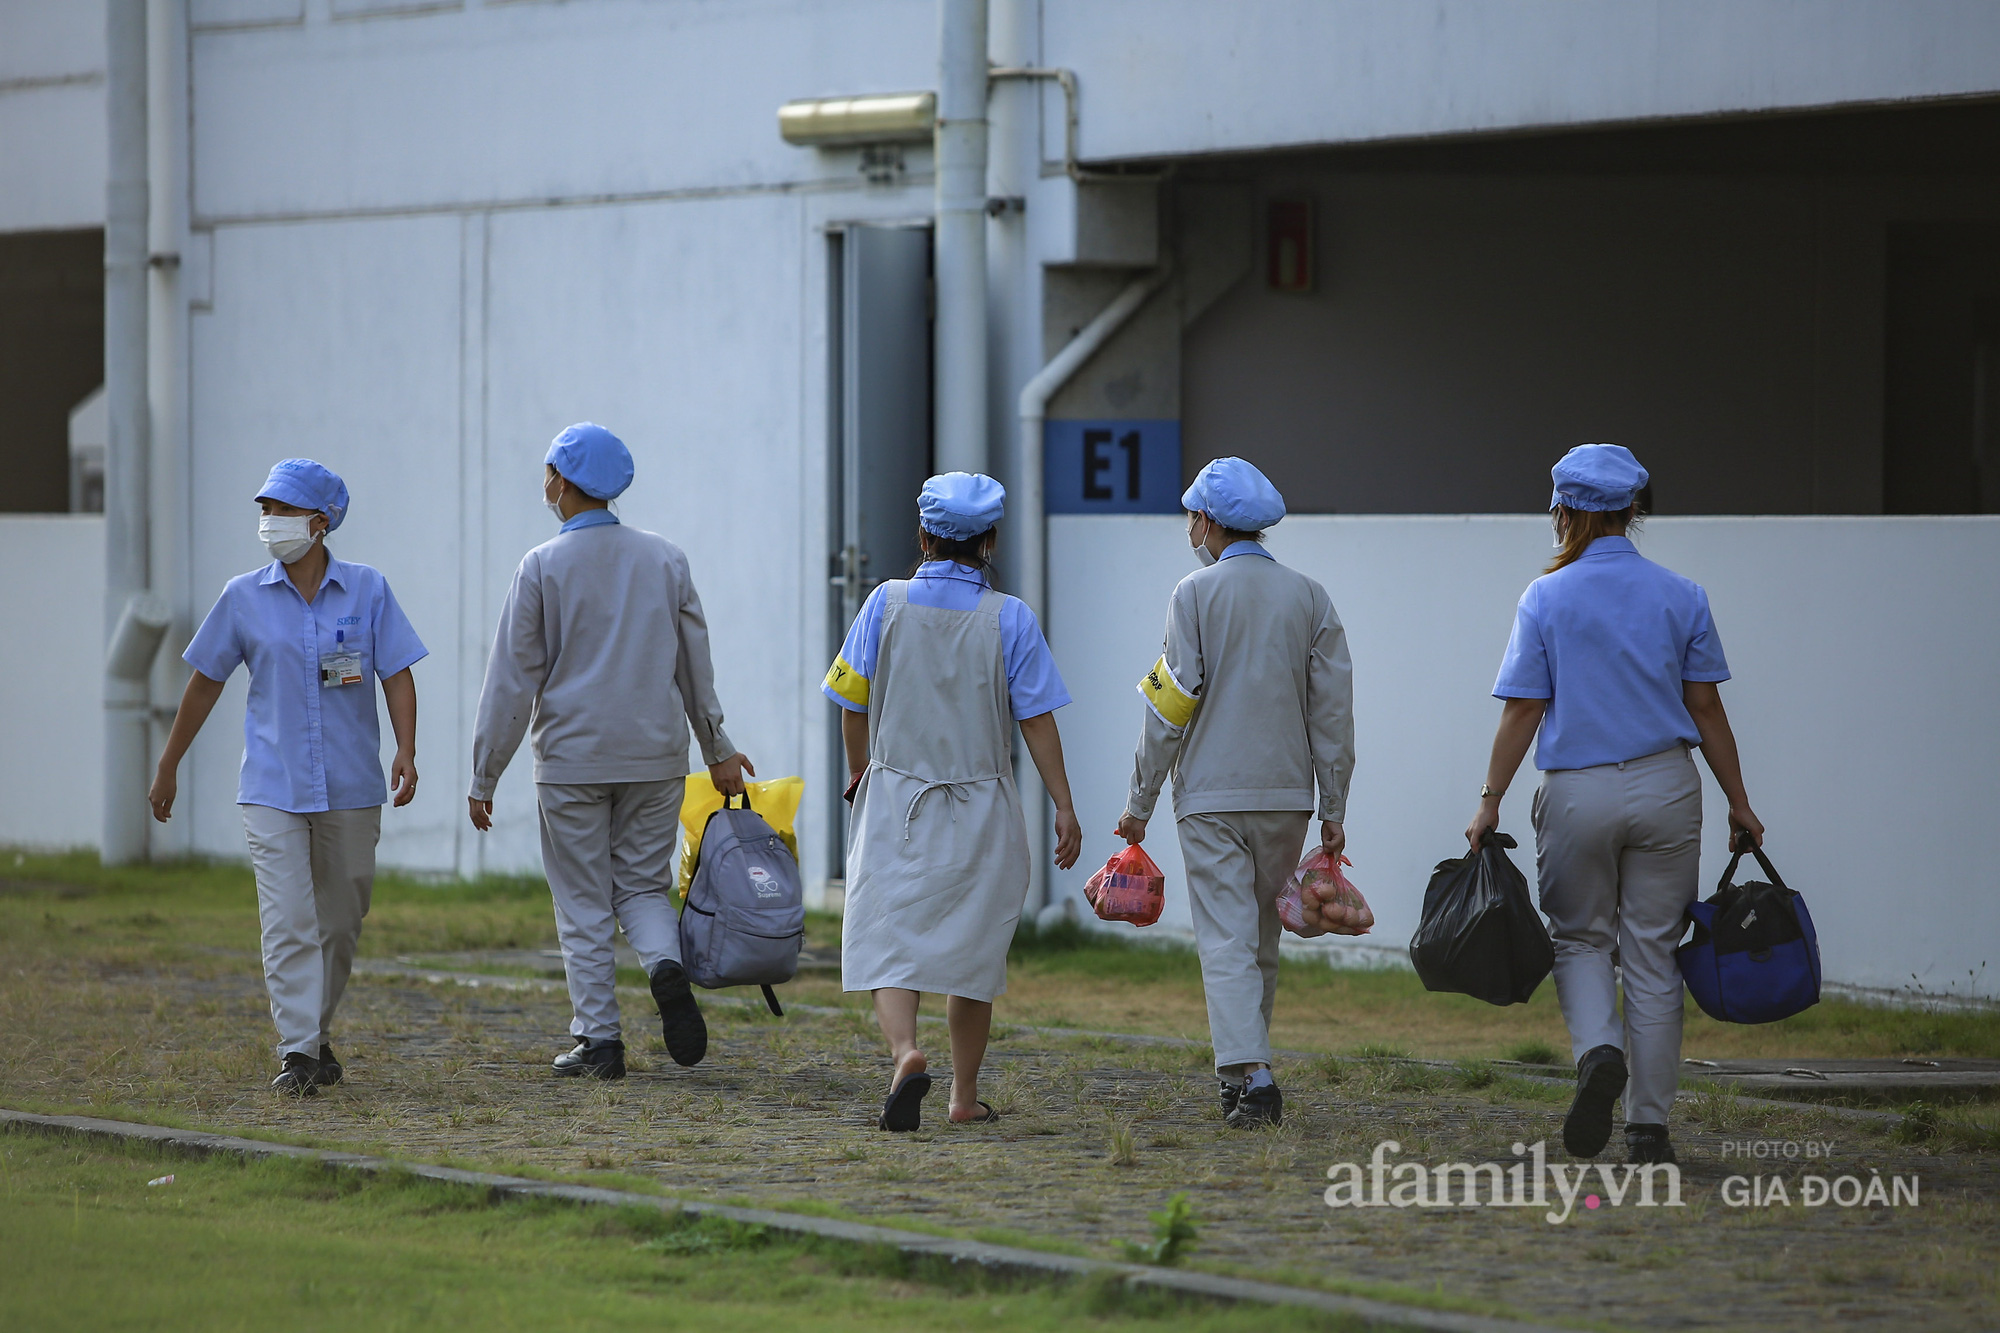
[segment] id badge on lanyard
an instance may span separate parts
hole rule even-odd
[[[362,660],[360,652],[346,646],[344,642],[344,631],[337,631],[335,651],[320,656],[320,680],[323,688],[333,688],[363,683]]]

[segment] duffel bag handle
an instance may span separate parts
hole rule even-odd
[[[1773,885],[1786,891],[1791,892],[1760,846],[1750,841],[1748,831],[1738,830],[1731,838],[1733,855],[1718,885],[1718,893],[1731,886],[1739,862],[1746,851],[1752,854]]]

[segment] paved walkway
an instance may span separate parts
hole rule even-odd
[[[1150,1233],[1145,1215],[1184,1189],[1202,1226],[1198,1260],[1281,1280],[1437,1290],[1532,1317],[1638,1326],[1816,1330],[1831,1318],[1860,1329],[1965,1328],[1992,1309],[2000,1164],[1984,1154],[1929,1155],[1803,1109],[1772,1120],[1718,1099],[1683,1131],[1687,1209],[1579,1208],[1560,1226],[1527,1209],[1330,1209],[1320,1200],[1330,1163],[1367,1161],[1379,1140],[1396,1139],[1406,1159],[1513,1163],[1512,1144],[1557,1139],[1560,1106],[1496,1087],[1463,1087],[1437,1071],[1325,1061],[1281,1070],[1289,1105],[1283,1130],[1243,1134],[1222,1127],[1203,1052],[1152,1042],[1003,1031],[995,1042],[986,1097],[1005,1114],[998,1126],[945,1127],[939,1086],[924,1133],[891,1137],[872,1128],[887,1068],[872,1021],[860,1011],[769,1017],[749,1004],[712,1004],[709,1060],[689,1071],[666,1060],[643,992],[622,995],[637,1041],[629,1080],[612,1086],[550,1079],[546,1062],[566,1046],[567,1004],[556,986],[435,984],[402,976],[357,976],[338,1041],[349,1083],[302,1105],[260,1091],[270,1069],[268,1017],[254,959],[217,956],[211,966],[161,973],[113,968],[9,987],[0,1046],[0,1102],[162,1109],[215,1129],[286,1135],[432,1161],[629,1172],[703,1200],[837,1210],[886,1225],[946,1227],[987,1239],[1053,1243],[1101,1257]],[[1790,1170],[1921,1175],[1921,1208],[1725,1208],[1716,1187],[1740,1167],[1723,1150],[1750,1139],[1832,1142],[1832,1165],[1797,1163]],[[940,1031],[931,1067],[949,1073]]]

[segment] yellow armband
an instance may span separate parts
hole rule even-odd
[[[1140,681],[1137,687],[1148,706],[1164,723],[1176,730],[1184,729],[1190,722],[1200,701],[1184,689],[1172,673],[1163,654],[1156,664]]]
[[[824,686],[856,709],[866,710],[869,702],[870,679],[856,671],[841,657],[837,657],[825,677]]]

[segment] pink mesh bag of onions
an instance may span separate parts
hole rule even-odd
[[[1352,864],[1343,854],[1336,863],[1321,846],[1315,845],[1299,864],[1280,893],[1276,904],[1282,926],[1293,933],[1308,938],[1326,934],[1358,936],[1368,934],[1375,922],[1374,915],[1359,890],[1345,876],[1340,868]],[[1323,930],[1307,926],[1306,896],[1309,892],[1319,903]]]

